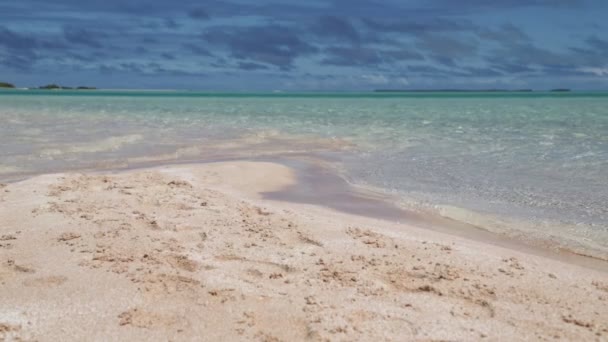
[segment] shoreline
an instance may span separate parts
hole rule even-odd
[[[178,165],[116,172],[47,174],[4,186],[0,189],[0,250],[2,257],[0,268],[0,327],[7,338],[76,340],[139,339],[169,339],[194,340],[203,336],[228,340],[421,339],[525,339],[547,337],[575,340],[600,339],[608,334],[608,326],[602,318],[608,316],[608,277],[606,272],[410,225],[350,214],[311,204],[273,200],[266,196],[298,184],[297,170],[272,162],[232,161],[191,165]]]
[[[217,156],[203,159],[187,159],[171,161],[163,160],[154,160],[126,166],[115,166],[98,169],[85,168],[58,172],[31,174],[21,178],[1,181],[7,184],[16,183],[40,176],[78,173],[94,175],[152,171],[175,167],[189,167],[230,162],[262,162],[275,163],[291,168],[295,175],[294,183],[276,191],[264,193],[261,199],[309,204],[360,217],[384,220],[390,222],[410,225],[436,232],[501,247],[594,269],[608,272],[608,252],[590,249],[584,246],[577,248],[565,245],[566,241],[556,241],[548,238],[536,237],[526,240],[522,237],[527,231],[514,231],[518,236],[507,235],[506,231],[495,230],[443,215],[435,211],[426,211],[401,205],[399,197],[387,194],[379,189],[351,184],[338,171],[327,165],[324,159],[315,154],[298,152],[291,154],[264,155],[248,158],[238,155]],[[315,193],[311,193],[307,188],[314,188]],[[483,215],[472,210],[471,212],[479,215]]]
[[[293,169],[296,179],[295,183],[285,189],[265,194],[266,199],[316,205],[352,215],[412,225],[429,230],[536,255],[601,270],[608,271],[608,250],[594,249],[589,246],[574,247],[567,243],[574,241],[571,236],[566,240],[559,240],[536,236],[529,240],[525,235],[532,232],[524,230],[511,231],[512,235],[508,235],[507,230],[495,229],[440,214],[439,211],[401,205],[401,198],[372,187],[367,187],[350,183],[343,174],[332,166],[333,161],[323,156],[308,152],[297,152],[286,154],[282,153],[256,156],[248,158],[238,155],[217,156],[203,159],[187,159],[170,162],[162,161],[139,162],[138,165],[98,170],[85,169],[81,172],[96,174],[152,170],[178,166],[193,166],[227,162],[263,162],[276,163]],[[474,211],[470,211],[479,216],[490,218],[490,214],[484,214]],[[360,206],[341,205],[353,201]],[[306,187],[314,188],[316,193],[310,194]]]
[[[381,192],[351,184],[335,172],[313,163],[299,160],[275,160],[274,162],[294,168],[296,175],[297,182],[283,190],[264,194],[265,199],[308,204],[319,206],[347,214],[402,224],[410,225],[436,232],[531,254],[608,272],[608,259],[588,254],[560,245],[553,245],[554,241],[539,239],[533,242],[526,241],[462,221],[443,216],[436,213],[422,211],[404,207],[398,205],[398,199]],[[310,189],[314,189],[312,194]]]

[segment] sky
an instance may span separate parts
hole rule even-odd
[[[87,85],[105,88],[192,89],[215,91],[358,91],[382,88],[411,89],[464,88],[548,89],[561,87],[585,90],[608,89],[608,0],[283,0],[198,0],[22,0],[16,1],[0,0],[0,80],[25,87],[54,83],[71,86]]]

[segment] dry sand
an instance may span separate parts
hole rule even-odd
[[[276,341],[311,340],[564,340],[608,340],[608,273],[415,227],[336,212],[326,208],[263,199],[259,193],[278,190],[295,182],[293,170],[279,164],[251,162],[223,163],[167,167],[114,174],[64,174],[39,176],[25,181],[0,186],[0,336],[8,340],[210,340],[253,340]]]

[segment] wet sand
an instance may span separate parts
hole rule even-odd
[[[391,196],[383,192],[350,184],[336,172],[334,167],[324,165],[323,159],[302,156],[298,158],[274,158],[265,160],[291,167],[296,174],[297,182],[278,191],[263,193],[265,199],[311,204],[330,208],[341,212],[415,226],[447,234],[474,240],[487,244],[520,251],[586,267],[608,272],[608,255],[604,249],[591,249],[587,246],[567,247],[567,240],[554,241],[547,236],[532,236],[522,231],[512,235],[506,230],[489,229],[487,225],[483,227],[446,217],[436,210],[426,210],[419,206],[415,209],[400,204],[400,198]]]
[[[418,227],[414,216],[400,221],[353,215],[353,211],[391,210],[376,216],[401,213],[375,204],[375,199],[342,195],[317,200],[294,169],[275,162],[231,162],[170,166],[103,174],[49,174],[0,186],[0,333],[6,339],[39,340],[307,340],[516,340],[533,339],[600,340],[608,338],[608,274],[599,267],[594,268],[483,241]],[[334,203],[329,208],[318,203]]]

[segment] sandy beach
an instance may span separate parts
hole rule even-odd
[[[608,339],[608,276],[606,272],[409,225],[357,216],[318,206],[265,199],[263,193],[281,190],[298,182],[294,170],[280,164],[263,162],[227,162],[170,166],[108,174],[51,174],[0,186],[0,336],[7,340],[44,341],[69,340],[249,340],[272,341],[314,340],[604,340]]]

